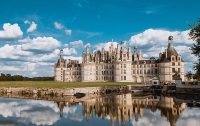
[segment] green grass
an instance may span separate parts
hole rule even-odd
[[[43,88],[65,88],[82,87],[91,87],[106,86],[129,85],[136,85],[136,83],[134,82],[62,82],[46,81],[3,81],[1,82],[0,83],[0,87],[26,87]]]

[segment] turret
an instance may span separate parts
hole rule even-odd
[[[60,58],[63,58],[63,50],[61,48],[60,53]]]
[[[90,53],[90,49],[89,45],[87,45],[86,50],[86,54],[89,54]]]
[[[138,59],[141,60],[143,59],[142,51],[140,50],[138,55]]]
[[[133,53],[134,57],[133,56],[134,60],[134,61],[138,60],[137,52],[137,48],[138,47],[134,46],[134,55]]]
[[[119,44],[117,44],[117,48],[116,55],[117,53],[116,59],[117,61],[120,57],[120,49]]]
[[[104,61],[105,60],[104,49],[103,47],[102,49],[102,60]]]
[[[128,49],[128,59],[132,61],[132,54],[130,46]]]

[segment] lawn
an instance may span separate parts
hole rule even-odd
[[[0,87],[29,87],[46,88],[64,88],[81,87],[91,87],[106,86],[129,85],[137,85],[137,83],[133,82],[63,82],[47,81],[3,81],[1,82],[0,83]],[[140,85],[142,85],[141,83]]]

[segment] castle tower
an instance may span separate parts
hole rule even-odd
[[[137,47],[135,45],[134,48],[133,61],[134,61],[138,60],[137,51]]]

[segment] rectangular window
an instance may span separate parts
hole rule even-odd
[[[175,68],[172,68],[172,72],[175,73]]]
[[[178,68],[178,72],[180,73],[180,68]]]
[[[124,76],[124,80],[126,80],[126,76]]]
[[[126,74],[126,70],[124,70],[124,74]]]
[[[178,66],[180,66],[180,62],[178,62]]]
[[[124,64],[124,68],[126,68],[126,64]]]
[[[155,74],[157,74],[157,69],[155,69]]]
[[[175,62],[172,62],[172,66],[175,66]]]
[[[123,80],[123,76],[121,76],[121,80]]]

